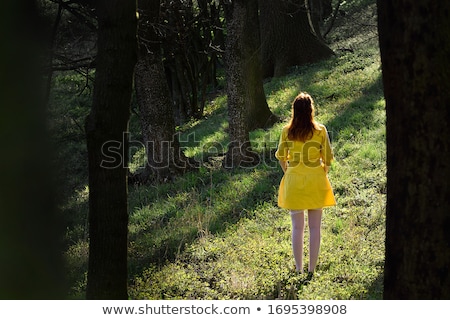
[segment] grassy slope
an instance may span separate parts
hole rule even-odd
[[[382,290],[382,269],[384,258],[384,218],[386,186],[384,104],[374,16],[375,8],[373,4],[352,15],[353,4],[375,1],[348,1],[347,16],[329,36],[337,56],[324,62],[294,69],[288,76],[265,83],[269,107],[286,122],[289,118],[291,101],[299,91],[308,91],[316,100],[317,120],[325,124],[329,130],[336,159],[329,176],[334,188],[338,206],[324,210],[322,245],[317,277],[306,286],[301,286],[291,272],[294,264],[290,244],[290,214],[276,206],[276,193],[282,174],[273,156],[284,121],[267,130],[258,130],[251,133],[253,147],[262,155],[262,162],[254,168],[230,172],[220,168],[220,156],[214,156],[214,152],[223,152],[227,142],[227,125],[226,98],[222,95],[213,100],[207,107],[205,119],[189,123],[180,128],[183,146],[187,155],[203,160],[206,154],[211,155],[199,172],[186,174],[172,183],[162,185],[130,187],[130,260],[130,297],[136,299],[380,299]],[[83,297],[87,257],[86,230],[82,219],[68,230],[67,238],[73,241],[66,254],[73,297]],[[85,216],[87,193],[82,187],[66,206],[66,210]],[[140,153],[138,151],[134,166],[138,166]],[[305,240],[305,255],[308,248]]]
[[[319,276],[306,286],[299,285],[296,277],[292,275],[293,261],[290,244],[290,219],[288,213],[276,206],[276,194],[281,173],[273,156],[282,122],[270,129],[252,132],[251,137],[254,148],[263,154],[263,161],[255,168],[230,172],[223,171],[212,158],[199,173],[185,175],[173,184],[159,187],[140,187],[130,193],[131,215],[130,235],[132,242],[130,255],[136,276],[130,291],[131,297],[137,299],[380,299],[382,290],[382,270],[384,255],[385,157],[384,103],[380,78],[380,64],[376,42],[373,38],[356,34],[350,39],[333,44],[336,50],[339,46],[350,46],[354,52],[343,51],[335,58],[294,70],[288,76],[273,80],[265,85],[269,106],[286,121],[290,113],[290,103],[299,91],[307,91],[316,98],[318,114],[317,119],[329,128],[336,159],[330,174],[338,203],[337,207],[325,209],[323,224],[323,240],[318,270]],[[214,147],[220,152],[227,142],[226,101],[222,96],[211,102],[206,119],[185,126],[183,134],[187,154],[200,158]],[[368,16],[375,11],[372,6],[364,11]],[[305,253],[309,250],[305,241]]]

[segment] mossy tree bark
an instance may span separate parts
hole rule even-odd
[[[254,129],[271,125],[275,122],[276,118],[269,109],[264,92],[261,65],[258,8],[257,0],[240,1],[236,0],[226,6],[227,32],[225,60],[226,60],[227,90],[230,144],[225,161],[226,167],[233,167],[250,164],[256,160],[255,155],[251,150],[249,139],[249,131]]]
[[[147,156],[146,171],[137,179],[141,182],[148,177],[159,182],[169,180],[174,176],[188,169],[193,163],[187,159],[181,151],[179,141],[175,131],[174,112],[163,64],[161,48],[161,40],[156,31],[159,20],[160,6],[160,0],[140,0],[138,4],[140,12],[138,61],[136,65],[135,80],[135,86],[137,101],[139,107],[143,138]]]
[[[128,130],[133,73],[136,61],[136,2],[132,0],[100,0],[95,2],[98,18],[98,50],[92,109],[86,121],[86,127],[89,169],[89,232],[90,236],[87,290],[87,299],[127,299],[127,274],[128,216],[127,185],[128,143],[122,137]]]
[[[387,187],[386,252],[384,287],[384,299],[450,299],[450,201],[449,192],[450,170],[450,147],[448,138],[450,134],[450,26],[450,3],[421,0],[410,0],[400,1],[378,0],[379,33],[387,117]]]

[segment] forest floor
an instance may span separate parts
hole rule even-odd
[[[214,151],[227,145],[227,114],[225,93],[220,93],[207,104],[204,118],[187,123],[179,128],[181,143],[186,155],[203,161],[199,171],[187,173],[166,184],[129,186],[129,278],[129,295],[133,299],[381,299],[383,288],[386,182],[385,113],[377,33],[375,1],[349,1],[341,6],[342,13],[326,40],[337,55],[319,63],[293,68],[287,76],[265,81],[265,88],[269,108],[282,120],[272,127],[251,132],[252,147],[261,155],[260,163],[251,168],[230,170],[222,169],[220,155],[214,156]],[[277,207],[277,192],[282,173],[274,156],[281,128],[289,119],[292,99],[301,91],[309,92],[316,101],[316,119],[328,128],[335,157],[329,176],[338,206],[324,209],[321,252],[316,276],[305,285],[295,272],[290,239],[290,217],[287,211]],[[80,163],[71,168],[72,185],[79,185],[76,192],[61,205],[69,221],[66,234],[67,250],[65,254],[71,288],[70,297],[76,299],[84,298],[88,258],[87,213],[88,192],[80,175],[85,174]],[[76,129],[77,119],[85,115],[86,110],[82,108],[65,113],[74,129],[63,138],[75,140],[82,134]],[[143,161],[143,150],[136,150],[131,168],[136,170]],[[65,152],[85,154],[83,147],[70,144],[72,149]],[[62,85],[74,81],[67,77],[59,80]],[[305,237],[305,263],[307,263],[308,241]],[[76,103],[83,105],[83,98],[78,95]]]

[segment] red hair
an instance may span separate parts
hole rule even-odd
[[[292,104],[292,118],[288,127],[288,138],[291,140],[298,140],[304,142],[307,140],[311,139],[314,133],[314,130],[319,130],[318,124],[314,119],[314,102],[312,98],[309,94],[301,92],[295,99]]]

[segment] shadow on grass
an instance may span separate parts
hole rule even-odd
[[[191,243],[208,234],[217,235],[225,231],[230,226],[236,223],[242,218],[246,218],[261,202],[273,200],[273,186],[277,186],[281,178],[281,171],[266,166],[257,176],[247,177],[256,171],[252,169],[238,169],[231,171],[219,169],[204,173],[198,172],[186,178],[181,177],[167,192],[166,197],[162,196],[156,202],[157,196],[152,196],[153,200],[147,199],[150,203],[162,202],[167,205],[158,216],[149,218],[150,223],[136,232],[130,232],[130,242],[132,243],[129,260],[129,274],[131,279],[140,274],[151,265],[161,267],[168,263],[173,262]],[[176,194],[186,192],[186,197],[181,200],[175,200]],[[149,214],[151,214],[152,207],[148,207]]]
[[[282,174],[280,170],[272,168],[261,170],[265,173],[252,179],[245,191],[236,190],[235,196],[219,200],[216,196],[230,191],[233,187],[233,182],[244,179],[245,175],[251,174],[252,170],[238,170],[231,172],[221,169],[213,170],[209,173],[198,172],[182,177],[169,186],[159,188],[151,187],[141,187],[139,192],[149,192],[137,207],[148,206],[149,213],[153,210],[152,206],[157,202],[165,202],[167,206],[149,219],[149,223],[135,232],[130,232],[131,249],[129,262],[130,268],[129,275],[131,279],[140,274],[151,265],[161,267],[173,261],[192,243],[208,233],[216,235],[221,233],[254,210],[263,201],[270,201],[274,195],[274,187],[277,187]],[[335,116],[326,123],[331,139],[344,141],[358,136],[364,129],[373,124],[374,114],[378,109],[377,104],[383,95],[381,75],[363,89],[358,99],[340,107]],[[308,81],[313,82],[316,74],[325,72],[337,64],[334,59],[317,65],[305,67],[307,74],[300,80],[296,80],[298,73],[284,81],[295,88],[283,100],[284,107],[289,108],[292,100],[300,89],[310,92],[320,104],[330,103],[324,100],[336,99],[329,92],[317,85],[307,85]],[[218,108],[209,117],[208,121],[200,121],[192,125],[186,132],[197,132],[202,137],[214,135],[223,123],[224,109]],[[367,299],[381,299],[382,291],[382,277],[381,275],[368,286]],[[269,84],[267,92],[280,90],[284,84]],[[187,198],[175,201],[170,199],[184,192]],[[186,146],[195,146],[188,138]],[[206,214],[209,214],[209,221],[204,221]],[[192,223],[196,218],[197,214],[198,224]],[[226,140],[218,142],[224,145]],[[278,109],[277,114],[282,112]]]
[[[367,300],[381,300],[383,299],[384,281],[384,274],[382,271],[375,280],[368,286],[367,291]]]
[[[207,234],[218,235],[254,210],[263,201],[270,201],[274,195],[274,187],[277,187],[282,174],[280,170],[272,168],[257,168],[262,174],[252,178],[245,191],[237,190],[233,197],[229,195],[222,200],[216,196],[229,192],[233,187],[233,183],[242,183],[246,176],[257,170],[249,170],[241,169],[233,171],[218,169],[207,172],[199,172],[184,176],[169,186],[162,186],[159,190],[155,187],[141,187],[140,192],[148,192],[146,198],[141,202],[141,206],[150,206],[147,210],[152,211],[151,205],[157,202],[166,202],[167,206],[156,216],[149,219],[150,223],[136,232],[130,234],[130,240],[133,244],[131,249],[129,262],[130,268],[129,276],[131,281],[150,266],[162,267],[167,264],[176,260],[190,244]],[[369,87],[364,90],[365,95],[345,106],[337,116],[329,121],[327,126],[336,132],[334,137],[342,140],[349,131],[353,134],[357,134],[373,122],[373,113],[376,109],[376,104],[382,96],[381,80],[377,79]],[[367,295],[368,299],[381,299],[382,285],[381,275],[369,286]],[[184,192],[187,198],[179,200],[172,199]],[[198,225],[195,224],[196,214],[198,219]],[[206,223],[201,219],[209,219]],[[190,222],[183,225],[183,221]]]
[[[326,125],[329,132],[331,140],[344,139],[342,140],[354,139],[365,129],[369,129],[374,122],[374,114],[377,110],[377,104],[383,97],[383,93],[381,75],[366,88],[360,98],[350,103],[333,118]]]

